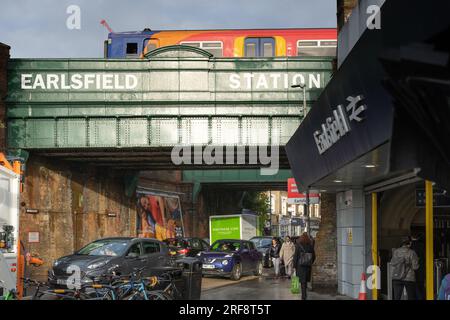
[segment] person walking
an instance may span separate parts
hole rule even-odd
[[[419,268],[415,272],[416,296],[417,300],[425,300],[425,245],[423,237],[423,233],[419,233],[415,232],[417,233],[412,234],[411,240],[412,240],[411,248],[416,254],[419,260]]]
[[[275,238],[273,238],[271,248],[270,246],[269,257],[271,258],[274,268],[275,273],[275,277],[278,278],[280,274],[280,253],[281,247],[277,239]]]
[[[401,300],[402,295],[405,287],[408,296],[408,300],[416,300],[416,294],[415,271],[419,269],[419,259],[416,253],[411,248],[412,240],[408,237],[402,240],[402,244],[400,248],[394,250],[391,261],[393,285],[394,296],[394,300]]]
[[[316,257],[314,248],[311,239],[305,231],[300,237],[297,242],[293,259],[294,267],[296,271],[296,275],[299,277],[299,281],[301,285],[301,296],[302,300],[307,300],[307,283],[311,281],[311,274],[312,266],[314,262]]]
[[[288,278],[289,279],[290,279],[293,271],[293,259],[295,251],[295,246],[291,240],[292,239],[288,236],[287,236],[284,243],[282,244],[280,252],[280,261],[284,263],[285,271]]]

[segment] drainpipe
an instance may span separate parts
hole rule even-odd
[[[426,259],[425,263],[426,277],[426,300],[434,300],[434,262],[433,264],[434,257],[433,234],[434,230],[433,215],[433,190],[432,181],[425,181],[426,197],[426,216],[425,220],[426,238]]]

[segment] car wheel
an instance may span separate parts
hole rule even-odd
[[[242,271],[241,269],[241,265],[239,264],[235,264],[232,270],[231,275],[231,279],[235,281],[236,281],[240,280]]]
[[[262,261],[259,261],[257,265],[256,269],[254,273],[255,276],[261,276],[263,272],[263,265]]]

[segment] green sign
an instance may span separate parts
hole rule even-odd
[[[241,236],[240,231],[240,219],[239,215],[234,217],[223,217],[211,218],[210,223],[211,233],[211,237],[210,241],[212,245],[216,240],[225,239],[240,239]]]

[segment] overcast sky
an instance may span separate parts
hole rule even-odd
[[[114,31],[136,31],[148,27],[154,30],[177,29],[245,28],[336,27],[336,0],[138,0],[125,1],[121,0],[0,0],[0,41],[11,46],[11,57],[16,58],[28,57],[39,58],[68,57],[103,57],[103,42],[107,37],[108,32],[99,22],[105,18]],[[66,12],[69,5],[79,5],[81,12],[81,29],[72,31],[66,27],[66,21],[69,16]]]

